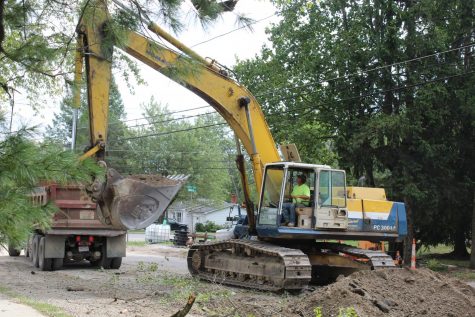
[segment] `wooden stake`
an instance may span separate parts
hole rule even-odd
[[[196,298],[197,297],[193,294],[190,294],[186,305],[182,309],[171,316],[172,317],[182,317],[186,316],[191,309],[193,305]]]

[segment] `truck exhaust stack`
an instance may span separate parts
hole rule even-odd
[[[97,202],[97,212],[99,217],[104,224],[110,225],[117,229],[129,230],[138,229],[142,229],[150,225],[160,217],[173,200],[180,189],[188,177],[184,175],[177,175],[166,177],[155,175],[133,175],[125,177],[121,176],[116,170],[109,168],[107,172],[107,177],[105,182],[101,184],[95,183],[92,187],[92,195]]]

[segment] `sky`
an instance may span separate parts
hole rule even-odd
[[[222,64],[231,67],[235,64],[237,59],[248,59],[258,54],[262,46],[269,41],[265,29],[278,21],[278,17],[273,15],[276,9],[269,1],[261,0],[240,0],[237,5],[234,12],[226,13],[220,18],[205,29],[201,25],[189,12],[189,7],[184,7],[183,21],[185,28],[178,34],[174,34],[179,40],[187,45],[204,57],[210,57]],[[143,117],[143,111],[142,104],[149,102],[151,98],[163,105],[167,105],[169,111],[179,111],[206,105],[206,102],[191,92],[152,69],[137,61],[141,76],[146,81],[145,85],[133,85],[133,94],[123,79],[116,75],[116,80],[123,100],[128,119],[135,119]],[[38,125],[41,132],[52,121],[54,114],[59,111],[59,105],[61,98],[50,99],[41,112],[34,113],[25,100],[21,100],[21,96],[16,99],[13,130],[23,125]],[[244,28],[202,44],[194,46],[196,44],[234,30],[240,26],[236,24],[236,14],[244,15],[256,21],[267,18],[252,25],[253,31]],[[209,108],[182,113],[186,115],[209,112]],[[133,120],[131,124],[138,122]]]

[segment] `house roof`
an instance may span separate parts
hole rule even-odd
[[[174,211],[185,211],[191,213],[203,213],[205,214],[219,210],[222,210],[234,205],[234,204],[223,202],[218,203],[214,201],[201,199],[194,202],[185,201],[179,201],[175,202],[169,207],[169,211],[173,212]]]

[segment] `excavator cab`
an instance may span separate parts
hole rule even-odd
[[[318,229],[345,230],[348,226],[348,213],[346,207],[346,177],[344,171],[330,168],[329,166],[289,162],[267,164],[265,170],[259,207],[257,224],[258,228],[282,227],[284,222],[284,204],[294,204],[296,216],[295,227],[288,227],[293,230],[304,229]],[[309,199],[296,199],[291,197],[294,188],[297,184],[297,178],[305,178],[305,185],[309,187],[310,191]]]

